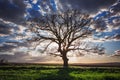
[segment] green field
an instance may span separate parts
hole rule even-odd
[[[62,66],[56,66],[40,65],[3,65],[5,66],[0,66],[0,80],[120,80],[120,68],[110,67],[74,67],[76,66],[72,67],[71,65],[71,67],[67,69],[63,69]]]

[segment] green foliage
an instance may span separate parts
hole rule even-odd
[[[44,66],[46,65],[42,66],[34,65],[30,66],[29,65],[25,66],[1,66],[0,69],[0,80],[120,80],[120,68],[93,68],[91,67],[87,68],[73,67],[66,69],[61,68],[61,66]]]

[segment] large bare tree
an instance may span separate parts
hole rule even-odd
[[[45,42],[43,43],[47,44],[44,48],[43,52],[46,51],[48,53],[53,55],[62,57],[64,67],[68,67],[68,60],[67,53],[71,52],[72,51],[86,50],[87,51],[91,49],[88,45],[87,43],[86,45],[81,41],[84,39],[90,36],[92,32],[89,26],[91,23],[91,19],[88,14],[86,14],[76,10],[67,10],[67,11],[63,13],[53,14],[48,15],[37,18],[31,21],[30,31],[34,33],[32,34],[35,34],[30,41],[34,41],[40,43],[36,45],[38,45],[42,42]],[[54,49],[47,51],[47,48],[51,45],[53,45],[53,43],[57,44],[57,45]],[[81,46],[84,45],[84,47]],[[55,50],[57,51],[54,51]]]

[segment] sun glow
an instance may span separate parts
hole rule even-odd
[[[70,63],[74,63],[78,62],[78,61],[77,57],[73,56],[75,57],[69,57],[69,61]]]

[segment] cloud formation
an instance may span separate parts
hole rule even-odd
[[[35,18],[33,17],[39,17],[39,16],[48,14],[56,12],[62,12],[68,9],[76,9],[85,11],[91,13],[96,13],[99,9],[104,8],[106,8],[114,3],[116,0],[96,0],[98,1],[94,0],[89,0],[91,1],[87,0],[25,0],[24,4],[25,3],[27,7],[26,8],[26,12],[27,12],[25,17],[28,19],[29,17],[33,18],[31,17]]]
[[[55,0],[27,0],[23,2],[25,3],[27,7],[26,8],[26,13],[25,17],[26,19],[38,17],[48,14],[55,12],[56,12],[57,9],[56,8],[57,3],[56,5]]]
[[[20,20],[24,18],[25,16],[26,18],[33,17],[39,17],[37,16],[43,15],[47,13],[55,12],[59,11],[63,11],[70,8],[73,9],[82,9],[90,13],[96,12],[101,8],[106,8],[115,2],[116,0],[90,0],[91,1],[85,0],[0,0],[0,18],[2,18],[6,20],[17,22],[22,21]],[[114,8],[114,7],[115,6],[111,7]],[[118,10],[120,9],[115,9]]]
[[[13,49],[14,48],[16,48],[22,46],[27,46],[27,42],[25,42],[25,40],[24,36],[26,35],[25,32],[26,28],[25,28],[22,26],[16,24],[12,22],[6,21],[2,19],[0,19],[0,52],[3,51],[1,52],[5,51],[9,51]]]
[[[28,53],[20,52],[16,52],[12,55],[8,54],[2,54],[0,55],[0,59],[4,59],[8,61],[9,62],[13,62],[24,63],[22,62],[27,63],[33,63],[46,62],[52,62],[59,61],[59,59],[55,58],[51,60],[52,56],[46,56],[48,55],[44,56],[46,55],[37,56],[33,56]]]
[[[23,20],[23,16],[25,12],[25,3],[24,5],[23,0],[0,0],[0,18],[4,19],[8,21],[12,21],[17,22],[21,20],[22,18]]]
[[[92,28],[101,33],[103,35],[99,35],[101,39],[102,38],[109,40],[112,39],[110,40],[116,39],[114,40],[119,40],[119,38],[118,38],[120,34],[120,13],[119,15],[120,11],[120,6],[119,8],[120,4],[120,0],[119,0],[111,6],[106,9],[103,10],[102,8],[101,11],[98,12],[96,16],[95,14],[94,20],[95,22]]]
[[[88,12],[92,13],[96,12],[101,8],[106,8],[114,3],[116,0],[60,0],[60,1],[65,9],[68,7],[69,8],[78,9],[82,9],[87,11]]]
[[[67,9],[82,9],[85,11],[95,15],[94,20],[96,20],[96,23],[93,28],[98,30],[98,34],[95,35],[99,36],[103,36],[100,38],[103,38],[105,40],[120,40],[120,12],[120,1],[114,0],[0,0],[0,52],[6,51],[10,51],[16,48],[24,46],[28,46],[28,44],[26,43],[24,43],[24,41],[22,38],[29,35],[30,37],[31,35],[26,33],[26,27],[25,27],[21,25],[17,25],[17,23],[21,22],[23,18],[27,18],[25,19],[37,17],[39,16],[56,12],[61,12]],[[14,62],[14,61],[26,62],[33,62],[46,61],[51,60],[51,57],[42,56],[40,57],[33,57],[29,54],[22,52],[15,52],[15,54],[13,55],[7,55],[5,54],[0,56]],[[118,53],[114,54],[116,55],[117,54],[118,56]],[[114,4],[112,3],[117,2]],[[96,14],[97,12],[97,16]],[[100,32],[102,33],[99,33]]]

